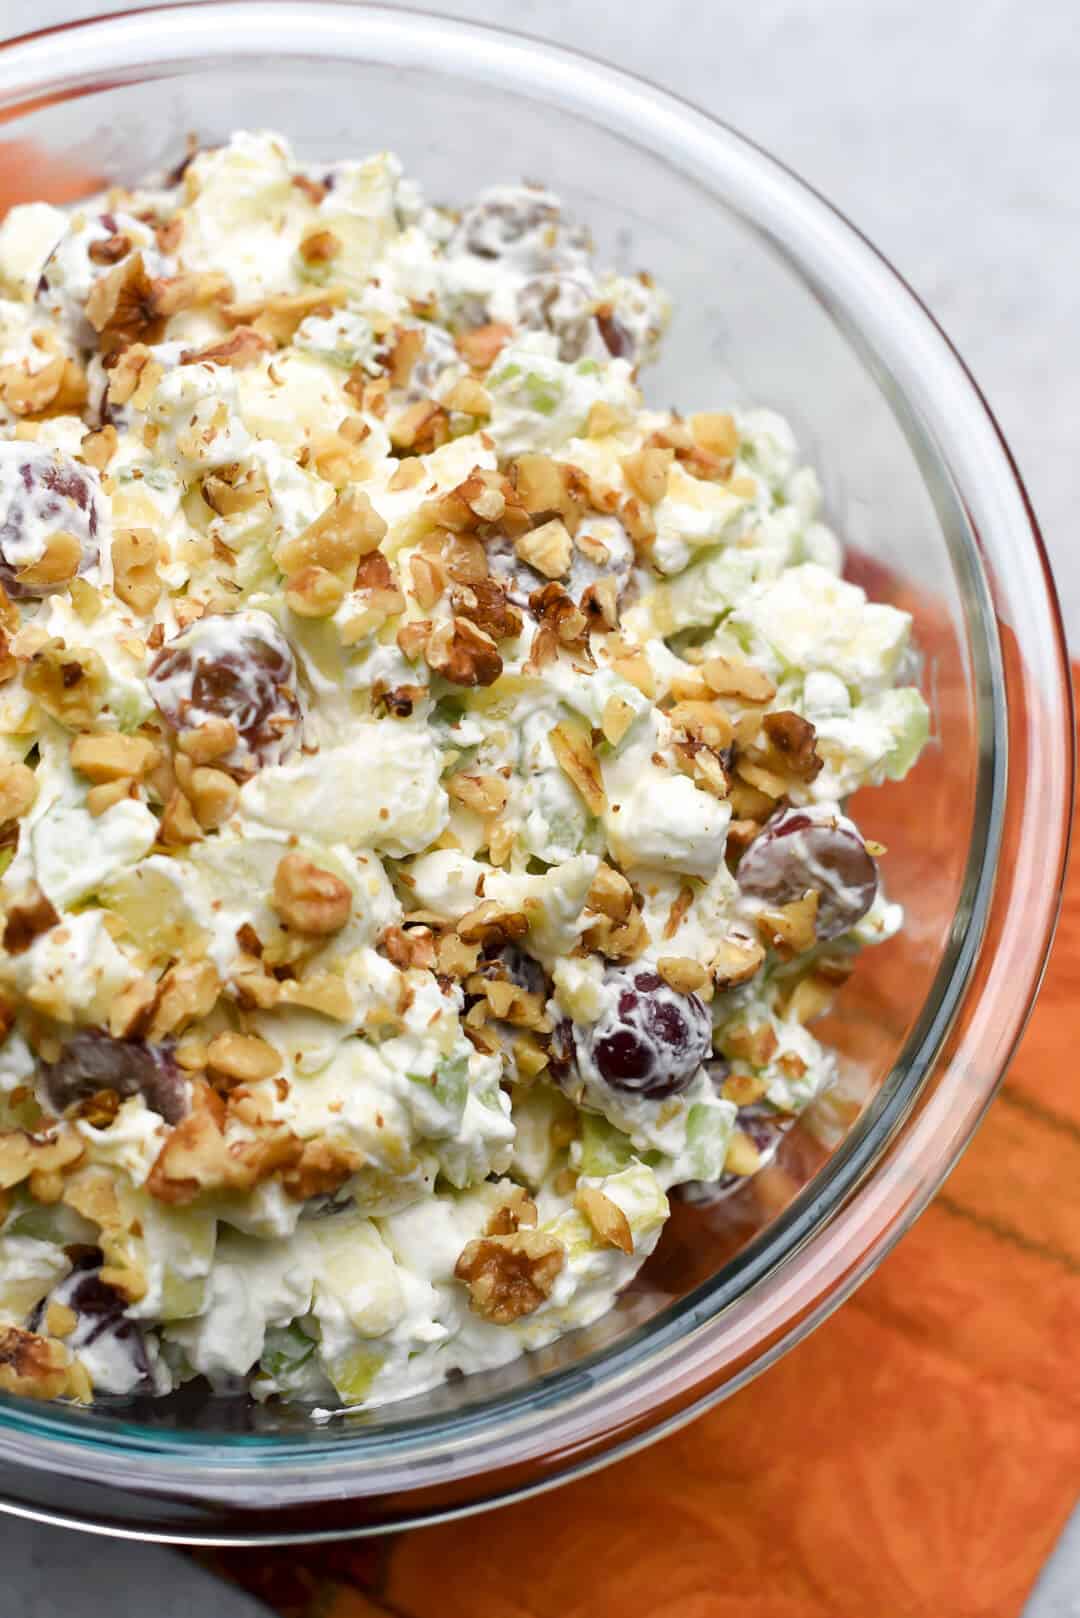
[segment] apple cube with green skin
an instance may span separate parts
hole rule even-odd
[[[147,1205],[141,1216],[145,1242],[150,1255],[159,1259],[162,1265],[159,1317],[164,1323],[192,1318],[204,1312],[208,1299],[209,1276],[213,1264],[217,1239],[217,1219],[212,1214],[192,1209],[174,1209],[152,1203],[150,1197],[139,1199]]]
[[[318,1316],[320,1298],[326,1296],[339,1306],[354,1331],[364,1337],[380,1337],[400,1322],[405,1310],[405,1300],[394,1259],[373,1223],[362,1217],[342,1212],[311,1223],[311,1235],[316,1251],[318,1264],[315,1311]]]

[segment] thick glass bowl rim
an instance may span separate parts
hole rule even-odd
[[[888,369],[895,401],[914,432],[927,432],[981,542],[965,549],[985,746],[978,823],[969,858],[966,925],[867,1128],[858,1128],[825,1172],[767,1234],[715,1281],[593,1360],[471,1409],[342,1437],[176,1433],[0,1399],[0,1458],[123,1486],[137,1457],[140,1487],[265,1507],[311,1496],[317,1476],[366,1496],[469,1476],[558,1448],[569,1451],[605,1433],[609,1458],[644,1440],[642,1422],[655,1421],[649,1437],[682,1422],[765,1367],[846,1297],[923,1208],[960,1153],[997,1087],[1035,994],[1051,939],[1067,845],[1072,783],[1072,724],[1064,640],[1046,558],[1022,484],[995,422],[962,362],[914,294],[857,230],[789,170],[704,112],[637,78],[571,51],[515,33],[428,14],[325,0],[214,0],[209,4],[157,7],[45,30],[0,47],[0,123],[53,98],[74,98],[103,86],[170,75],[205,62],[334,59],[431,69],[543,100],[593,121],[662,157],[712,191],[815,279],[835,319]],[[997,906],[1005,923],[1023,895],[1028,904],[1025,948],[1013,937],[1014,990],[1008,1016],[977,1049],[993,1056],[951,1136],[902,1140],[913,1172],[876,1193],[872,1171],[903,1129],[922,1080],[934,1067],[969,989],[982,940]],[[1047,706],[1043,729],[1058,754],[1021,778],[1009,769],[1009,711],[1030,713],[1033,701]],[[1021,843],[1008,887],[998,883],[997,856],[1008,817],[1026,822],[1038,792],[1049,837],[1037,855]],[[1015,603],[1011,626],[1022,661],[1005,668],[994,599]],[[813,1274],[793,1261],[814,1254]]]

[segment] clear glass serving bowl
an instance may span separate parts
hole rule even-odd
[[[83,1410],[0,1399],[0,1508],[116,1533],[195,1542],[252,1542],[362,1533],[488,1506],[575,1476],[670,1430],[755,1376],[838,1306],[921,1211],[970,1138],[1007,1065],[1039,984],[1059,900],[1070,818],[1073,738],[1067,664],[1054,592],[1032,514],[1008,450],[964,365],[907,287],[858,232],[789,172],[719,122],[638,80],[534,40],[420,14],[332,4],[251,3],[145,11],[50,32],[0,48],[0,138],[34,144],[0,147],[0,162],[30,164],[23,187],[56,182],[52,158],[107,181],[127,181],[181,157],[189,130],[208,143],[243,125],[282,129],[308,159],[392,147],[435,199],[464,200],[487,183],[524,176],[548,182],[594,230],[604,261],[651,270],[673,295],[677,313],[661,364],[645,378],[651,399],[690,408],[763,401],[786,414],[825,481],[830,518],[849,546],[849,574],[915,615],[935,738],[910,780],[869,793],[855,811],[868,833],[886,844],[889,889],[908,909],[905,933],[861,962],[825,1032],[843,1056],[841,1091],[789,1134],[777,1162],[713,1209],[678,1205],[657,1254],[607,1318],[524,1361],[397,1405],[315,1426],[306,1411],[256,1407],[187,1390],[161,1403]]]

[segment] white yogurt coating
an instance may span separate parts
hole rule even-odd
[[[784,421],[766,409],[689,416],[644,407],[638,374],[660,342],[669,306],[651,280],[598,270],[589,236],[543,189],[500,185],[458,212],[427,205],[390,154],[305,167],[279,134],[245,133],[193,157],[178,177],[64,212],[43,204],[12,209],[0,226],[0,891],[0,1387],[47,1398],[165,1394],[187,1379],[331,1409],[395,1401],[550,1342],[602,1315],[660,1241],[673,1189],[693,1198],[728,1196],[769,1158],[790,1122],[832,1081],[835,1060],[810,1029],[861,946],[890,937],[903,922],[844,803],[856,789],[905,775],[928,735],[905,615],[841,579],[842,547],[820,517],[821,491]]]

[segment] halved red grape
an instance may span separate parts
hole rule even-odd
[[[71,1272],[34,1311],[28,1322],[28,1330],[41,1331],[49,1303],[60,1304],[71,1310],[76,1318],[74,1327],[64,1340],[74,1355],[96,1348],[109,1350],[104,1360],[107,1381],[97,1383],[102,1392],[130,1393],[147,1386],[151,1380],[151,1366],[140,1326],[126,1316],[127,1301],[117,1290],[102,1279],[103,1256],[96,1248],[78,1256]]]
[[[180,1121],[189,1109],[189,1084],[174,1059],[170,1047],[114,1038],[102,1028],[82,1028],[64,1043],[56,1063],[41,1063],[41,1078],[44,1097],[52,1111],[58,1114],[104,1090],[112,1090],[123,1099],[141,1093],[148,1107],[172,1125]]]
[[[69,582],[33,584],[18,581],[17,574],[42,558],[48,539],[57,532],[70,533],[78,540],[81,550],[78,572],[84,572],[99,560],[99,534],[105,522],[105,506],[96,472],[58,451],[23,440],[0,441],[0,581],[12,597],[39,596],[63,587]]]
[[[518,269],[540,273],[582,262],[588,255],[589,243],[586,231],[563,217],[557,201],[549,193],[524,186],[498,186],[487,191],[466,208],[447,247],[448,255],[462,254],[486,260],[510,260]]]
[[[147,675],[151,695],[164,718],[177,730],[195,729],[210,719],[226,719],[236,726],[238,745],[217,763],[241,775],[283,760],[299,745],[302,711],[298,693],[296,666],[291,647],[275,621],[267,613],[253,609],[201,618],[166,644],[156,656]]]
[[[695,994],[677,994],[650,968],[611,969],[606,980],[618,993],[614,1004],[595,1024],[573,1026],[573,1042],[579,1068],[587,1076],[593,1072],[614,1091],[659,1100],[681,1093],[689,1086],[711,1050],[712,1024],[708,1009]]]
[[[744,895],[778,907],[801,898],[810,888],[819,892],[816,932],[819,941],[828,942],[848,931],[869,911],[876,897],[879,879],[877,868],[860,835],[849,823],[841,824],[836,816],[815,810],[787,809],[776,813],[744,851],[736,872],[737,884]]]

